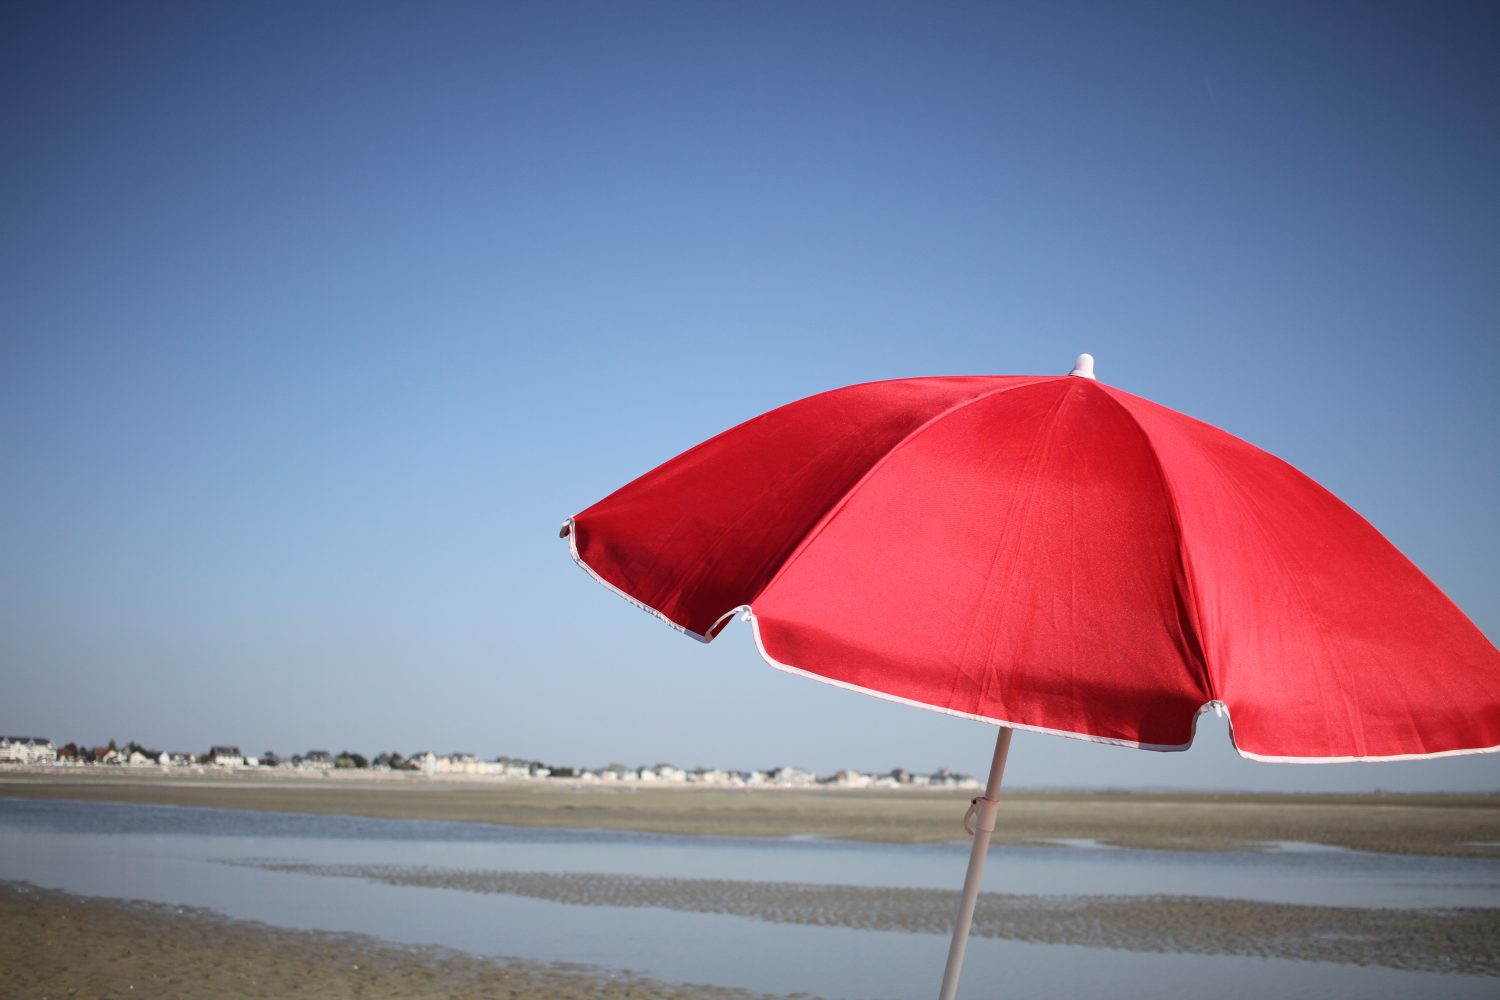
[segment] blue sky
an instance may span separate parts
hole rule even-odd
[[[1494,638],[1500,633],[1496,368],[1500,334],[1500,96],[1492,65],[1500,18],[1483,4],[258,4],[8,4],[1,9],[0,448],[7,474],[0,498],[0,731],[82,740],[137,739],[169,748],[465,750],[594,765],[610,762],[984,770],[993,730],[839,691],[765,668],[739,625],[708,648],[681,638],[586,579],[555,535],[559,521],[680,450],[758,412],[810,393],[867,379],[934,374],[1066,372],[1079,350],[1096,354],[1101,380],[1210,421],[1298,465],[1371,520]],[[1280,788],[1500,788],[1500,758],[1328,767],[1253,764],[1234,759],[1220,723],[1206,720],[1190,753],[1155,755],[1022,734],[1011,757],[1015,783]]]

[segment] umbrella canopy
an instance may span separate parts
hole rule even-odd
[[[1451,601],[1366,521],[1295,468],[1223,431],[1095,380],[1086,354],[1071,376],[939,377],[874,382],[821,393],[758,416],[678,456],[576,515],[563,526],[575,559],[609,587],[688,634],[708,642],[739,611],[752,622],[761,654],[776,667],[886,698],[1011,727],[1157,750],[1185,750],[1203,709],[1227,710],[1237,751],[1261,760],[1331,761],[1417,758],[1500,750],[1500,653]]]
[[[1238,752],[1262,760],[1315,761],[1406,759],[1500,750],[1500,653],[1444,595],[1369,524],[1298,470],[1221,430],[1094,380],[1092,357],[1082,354],[1069,376],[919,378],[855,385],[791,403],[731,429],[647,473],[564,523],[573,557],[596,578],[644,609],[706,643],[738,612],[751,622],[762,657],[777,667],[889,699],[1000,725],[985,794],[972,803],[974,839],[939,1000],[955,997],[1013,730],[1019,728],[1155,750],[1185,750],[1205,708],[1226,711]]]

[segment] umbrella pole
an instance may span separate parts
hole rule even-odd
[[[972,802],[976,820],[972,847],[964,884],[960,908],[949,949],[939,1000],[954,1000],[972,922],[988,848],[995,826],[1001,782],[1013,732],[1009,727],[1001,726],[998,731],[995,750],[984,796]]]

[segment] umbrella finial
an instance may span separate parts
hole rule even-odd
[[[1095,379],[1094,368],[1094,360],[1093,356],[1087,353],[1082,353],[1076,359],[1073,370],[1069,374],[1073,376],[1077,376],[1090,379]]]

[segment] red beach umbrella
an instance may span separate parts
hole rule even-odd
[[[1095,380],[1092,357],[1082,355],[1070,376],[920,377],[855,385],[796,401],[736,426],[663,464],[565,522],[572,556],[596,579],[673,627],[707,643],[738,613],[751,624],[760,654],[775,667],[836,685],[1001,727],[986,794],[977,801],[978,829],[942,995],[953,996],[1012,730],[1021,729],[1154,750],[1186,750],[1203,710],[1226,712],[1237,752],[1257,760],[1309,762],[1412,759],[1500,750],[1500,653],[1451,601],[1364,519],[1295,468],[1219,429]]]

